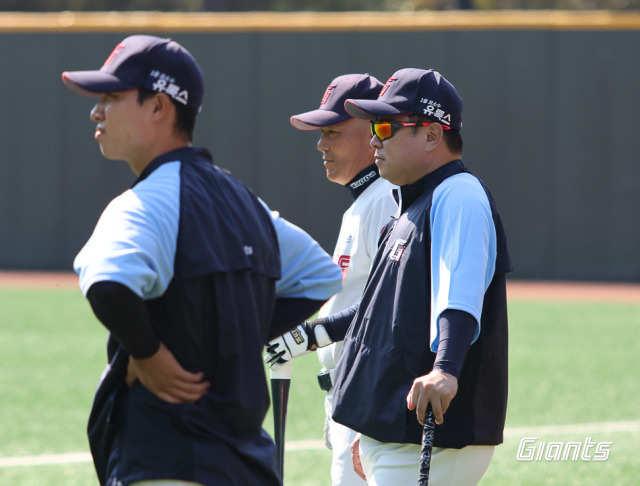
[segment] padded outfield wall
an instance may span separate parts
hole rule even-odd
[[[296,131],[289,123],[290,116],[316,107],[330,79],[348,72],[369,72],[384,82],[395,70],[406,67],[436,68],[456,86],[464,99],[464,162],[491,187],[506,225],[517,278],[640,282],[640,15],[596,12],[490,13],[441,12],[405,14],[381,13],[325,14],[6,14],[0,16],[0,58],[4,64],[0,84],[0,269],[68,270],[107,202],[130,185],[135,177],[124,162],[103,160],[93,136],[94,125],[89,119],[92,100],[75,95],[64,87],[59,76],[63,70],[98,69],[118,41],[134,32],[174,37],[194,54],[204,70],[207,92],[195,135],[195,145],[210,147],[217,164],[231,170],[288,219],[303,227],[331,253],[343,212],[351,201],[345,189],[326,181],[320,155],[315,148],[318,133]]]

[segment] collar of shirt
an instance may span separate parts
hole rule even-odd
[[[346,186],[349,190],[354,201],[362,194],[367,187],[380,177],[377,166],[372,164],[357,174]]]
[[[400,187],[400,198],[399,211],[398,215],[403,213],[420,195],[428,191],[432,192],[442,181],[451,175],[461,172],[468,172],[460,159],[457,159],[446,164],[432,172],[426,175],[414,183],[406,185]]]
[[[183,147],[172,151],[171,151],[157,157],[149,163],[132,186],[132,187],[148,177],[155,170],[162,165],[169,162],[190,160],[195,154],[200,155],[208,159],[213,163],[213,158],[208,150],[203,148]]]

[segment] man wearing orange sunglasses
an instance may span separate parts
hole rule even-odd
[[[375,161],[381,176],[400,187],[400,208],[384,232],[360,303],[343,313],[305,323],[297,331],[316,339],[308,349],[337,340],[345,340],[335,372],[333,420],[359,432],[359,443],[353,444],[354,464],[363,478],[378,486],[416,485],[418,480],[422,426],[429,404],[436,420],[429,485],[477,485],[490,463],[496,445],[502,443],[507,401],[507,326],[506,275],[512,268],[504,229],[490,191],[462,164],[462,100],[454,87],[437,71],[407,68],[398,71],[385,83],[378,100],[350,99],[345,102],[346,111],[356,118],[370,121]]]
[[[344,214],[333,257],[343,272],[343,290],[326,303],[318,315],[325,316],[339,312],[358,302],[362,294],[377,247],[380,232],[398,208],[392,194],[393,185],[379,176],[373,157],[373,149],[369,144],[370,138],[368,121],[354,118],[345,111],[344,102],[349,98],[376,99],[383,85],[379,80],[367,74],[348,74],[334,78],[326,89],[318,109],[290,117],[292,125],[301,130],[317,130],[321,132],[316,148],[321,152],[327,179],[344,186],[350,191],[353,202]],[[318,377],[320,387],[327,392],[325,400],[326,419],[325,428],[325,441],[332,450],[332,461],[331,474],[333,486],[360,486],[365,484],[354,472],[351,461],[350,447],[355,437],[355,432],[331,420],[333,393],[332,379],[342,343],[338,342],[321,349],[318,354],[322,369]]]

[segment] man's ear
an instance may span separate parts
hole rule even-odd
[[[426,149],[430,151],[435,149],[443,140],[443,135],[444,131],[441,125],[437,123],[433,123],[427,126],[425,132],[425,139]]]
[[[153,103],[152,108],[153,117],[160,118],[168,115],[173,107],[172,103],[170,99],[165,93],[159,93],[149,100]]]

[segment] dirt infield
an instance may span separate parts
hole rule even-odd
[[[640,303],[640,284],[583,282],[537,281],[515,281],[508,281],[507,293],[509,299],[524,300],[530,300],[596,302]]]
[[[67,288],[65,289],[73,288],[78,289],[78,276],[71,272],[34,272],[28,271],[20,272],[0,271],[0,288]]]
[[[508,284],[508,299],[523,300],[585,301],[590,302],[597,301],[610,302],[640,303],[640,284],[581,282],[537,281],[511,280]],[[0,288],[45,288],[78,289],[78,278],[75,274],[68,272],[12,272],[0,271]]]

